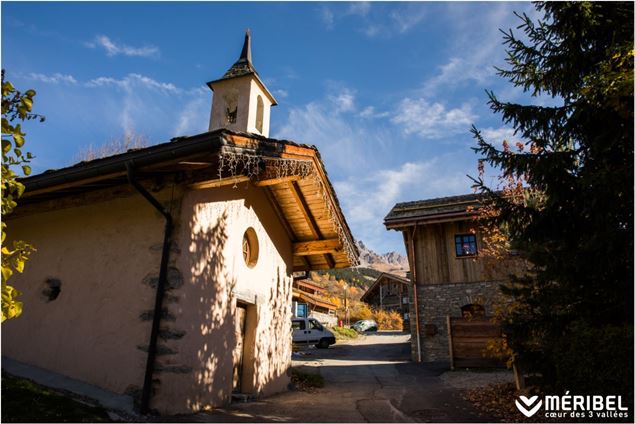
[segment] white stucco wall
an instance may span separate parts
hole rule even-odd
[[[255,79],[255,78],[248,76],[219,81],[214,84],[214,88],[209,129],[210,131],[221,128],[226,128],[235,131],[247,132],[262,135],[268,138],[270,125],[270,114],[272,102]],[[227,98],[237,98],[237,118],[235,123],[231,124],[226,123]],[[263,127],[262,132],[258,131],[256,126],[257,100],[258,95],[262,96],[264,106],[263,115]]]
[[[10,283],[23,293],[19,300],[24,302],[23,315],[2,324],[2,354],[14,359],[97,385],[120,394],[133,386],[141,387],[145,366],[146,353],[138,349],[139,345],[148,344],[150,322],[139,319],[142,313],[153,308],[155,290],[143,282],[146,276],[158,272],[163,234],[163,220],[145,200],[137,196],[85,204],[79,207],[61,208],[8,221],[10,236],[31,242],[37,250],[28,262],[23,274],[15,274]],[[48,277],[61,280],[61,291],[57,299],[49,302],[43,293]]]
[[[162,320],[152,408],[166,414],[182,413],[226,404],[231,396],[236,302],[241,301],[248,305],[243,391],[265,396],[286,389],[291,355],[291,292],[292,246],[288,236],[269,204],[262,188],[238,186],[186,192],[179,207],[175,207],[173,242],[170,255],[170,288],[166,293],[164,306],[168,313]],[[158,275],[163,237],[164,220],[139,194],[117,199],[87,201],[81,206],[63,207],[11,220],[8,226],[13,237],[30,241],[38,250],[28,263],[24,274],[12,277],[12,284],[23,292],[24,315],[2,324],[2,355],[81,380],[118,393],[140,390],[143,384],[150,328],[156,290],[147,283]],[[249,226],[256,231],[259,242],[259,260],[253,268],[246,267],[242,255],[242,237]],[[61,293],[55,301],[47,302],[42,293],[50,277],[62,281]],[[170,190],[157,196],[165,202]]]
[[[175,266],[183,273],[184,286],[173,293],[179,298],[169,309],[176,318],[169,326],[185,333],[181,339],[165,341],[165,345],[178,354],[161,356],[161,363],[175,366],[179,372],[162,372],[159,376],[161,384],[151,406],[162,412],[185,412],[223,405],[231,399],[233,365],[231,353],[236,345],[235,328],[236,302],[241,301],[249,305],[243,376],[243,392],[262,395],[268,395],[286,389],[289,379],[287,374],[291,356],[291,329],[290,322],[292,251],[291,242],[261,189],[241,185],[236,188],[229,187],[191,191],[185,195],[181,210],[182,222],[177,242],[182,252]],[[259,257],[256,265],[251,269],[245,264],[242,254],[242,242],[245,231],[250,227],[255,230],[259,243]],[[178,370],[181,365],[191,366],[192,370]]]

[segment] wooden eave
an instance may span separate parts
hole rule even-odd
[[[302,286],[316,291],[322,293],[326,292],[328,291],[324,288],[315,284],[310,283],[305,280],[295,280],[293,284],[297,286],[300,290]]]
[[[310,161],[322,188],[317,187],[314,177],[272,179],[266,182],[254,182],[268,192],[273,209],[277,211],[293,242],[293,259],[294,271],[302,271],[341,268],[357,265],[356,256],[353,261],[349,257],[351,253],[346,250],[345,242],[354,247],[353,240],[331,187],[316,149],[311,147],[285,143],[283,149],[276,154],[278,158]],[[225,137],[230,145],[248,149],[258,149],[260,140],[253,135],[240,134],[229,134]],[[344,233],[348,240],[342,240],[339,233]],[[334,213],[334,221],[331,217],[329,209]],[[338,231],[338,224],[345,231]]]
[[[462,211],[464,212],[457,212],[440,214],[420,216],[419,217],[415,216],[399,219],[385,220],[384,224],[388,230],[392,229],[402,231],[406,228],[418,225],[425,225],[449,222],[464,221],[470,219],[475,216],[475,212]]]

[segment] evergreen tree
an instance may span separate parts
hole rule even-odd
[[[570,390],[577,393],[626,395],[632,403],[633,370],[633,4],[602,2],[549,2],[535,4],[544,17],[533,22],[527,15],[519,16],[525,37],[519,37],[511,31],[504,32],[508,67],[498,73],[533,96],[550,96],[557,106],[524,105],[502,101],[489,91],[489,105],[526,142],[511,149],[506,143],[501,151],[485,139],[477,129],[473,129],[482,161],[500,170],[507,187],[502,193],[486,186],[482,178],[476,180],[477,189],[488,195],[497,212],[491,219],[504,230],[512,248],[517,249],[530,264],[528,272],[512,278],[512,283],[502,288],[513,300],[504,319],[510,346],[526,371],[540,374],[544,390]]]

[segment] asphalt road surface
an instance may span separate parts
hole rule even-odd
[[[438,376],[447,370],[441,366],[416,364],[409,361],[409,335],[396,332],[377,332],[349,342],[340,343],[323,350],[309,348],[298,355],[294,355],[293,366],[304,370],[321,374],[325,380],[325,387],[311,392],[291,391],[272,396],[258,401],[232,404],[230,408],[188,417],[189,421],[210,422],[390,422],[488,422],[489,418],[479,416],[467,401],[463,400],[459,391],[443,382]]]

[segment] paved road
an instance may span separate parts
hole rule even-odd
[[[198,414],[192,418],[196,421],[275,422],[476,422],[489,420],[478,416],[469,403],[463,400],[457,390],[445,384],[438,376],[446,369],[436,366],[416,364],[409,361],[409,335],[395,332],[379,332],[348,343],[338,343],[327,350],[307,349],[304,355],[294,358],[294,366],[321,373],[325,380],[325,387],[312,393],[293,391],[273,396],[260,401],[234,404],[229,409],[212,413]]]

